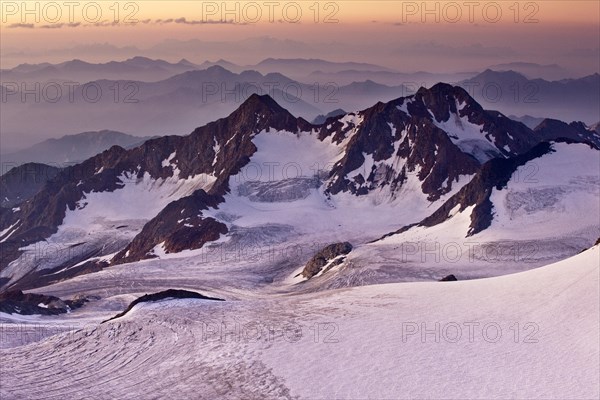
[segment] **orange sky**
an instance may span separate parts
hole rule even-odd
[[[373,61],[398,68],[419,69],[446,68],[456,70],[475,69],[498,62],[521,61],[567,64],[580,68],[580,74],[598,70],[597,52],[600,45],[600,2],[596,0],[586,1],[441,1],[434,2],[410,1],[285,1],[227,2],[146,0],[142,1],[74,1],[71,7],[66,0],[50,1],[28,1],[25,10],[22,1],[2,1],[0,7],[0,38],[1,68],[8,68],[22,62],[60,61],[75,58],[97,61],[120,59],[139,54],[173,60],[185,57],[198,63],[207,59],[224,58],[240,63],[252,63],[266,57],[286,57],[295,52],[300,57],[314,57],[338,60]],[[155,51],[154,46],[170,39],[182,41],[236,42],[244,39],[262,37],[299,42],[307,48],[266,48],[232,52],[224,45],[219,51],[202,46],[189,52],[174,53]],[[65,51],[71,49],[106,43],[120,48],[131,47],[130,52]],[[451,60],[453,48],[457,48],[455,60]],[[232,23],[213,23],[224,19]],[[428,47],[431,54],[425,54]]]
[[[299,20],[305,23],[317,21],[323,22],[327,19],[331,22],[336,19],[345,23],[368,22],[374,20],[390,22],[419,22],[425,9],[433,11],[427,18],[433,21],[436,8],[442,21],[445,15],[449,20],[468,22],[470,18],[480,23],[495,19],[497,9],[501,10],[500,22],[510,22],[528,19],[537,19],[542,23],[559,22],[598,23],[598,2],[594,0],[581,1],[577,0],[505,1],[376,1],[360,0],[324,1],[200,1],[196,0],[180,1],[151,0],[135,1],[116,1],[108,0],[86,1],[71,1],[72,5],[65,1],[40,0],[27,2],[3,0],[1,10],[1,25],[5,26],[17,23],[51,23],[112,21],[116,19],[130,22],[134,20],[179,18],[184,17],[189,20],[206,20],[235,19],[266,23],[271,19],[289,21]]]

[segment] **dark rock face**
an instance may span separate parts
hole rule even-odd
[[[60,169],[52,166],[36,163],[26,163],[12,169],[0,177],[0,207],[12,207],[29,199],[39,192],[46,183],[54,178],[59,173]]]
[[[186,298],[197,299],[209,300],[218,301],[225,301],[224,299],[208,297],[196,292],[186,290],[174,289],[170,289],[163,291],[152,294],[147,294],[142,296],[130,303],[128,307],[124,311],[109,319],[103,322],[107,322],[121,317],[128,313],[135,305],[146,302],[151,302],[158,301],[171,298],[174,299],[188,299]]]
[[[482,135],[498,149],[497,157],[515,155],[527,151],[539,142],[528,127],[521,123],[510,119],[499,112],[485,110],[463,89],[457,86],[440,83],[428,90],[423,88],[419,89],[412,104],[418,111],[418,116],[427,117],[430,111],[438,122],[447,122],[453,114],[462,117],[466,117],[469,122],[476,125],[481,125]],[[510,150],[504,148],[508,145]]]
[[[445,281],[458,281],[458,279],[452,274],[450,274],[439,280],[440,282]]]
[[[476,160],[460,151],[450,140],[445,133],[428,120],[422,123],[418,117],[408,117],[393,103],[379,104],[363,112],[363,123],[347,145],[346,154],[334,167],[330,176],[330,183],[327,189],[332,195],[348,191],[357,195],[364,195],[377,188],[388,186],[392,193],[400,189],[409,174],[418,171],[418,178],[423,182],[422,189],[433,201],[451,187],[451,183],[447,188],[441,188],[442,184],[447,178],[450,183],[461,174],[466,175],[475,173],[479,165]],[[386,161],[378,167],[373,166],[370,170],[364,169],[365,155],[370,155],[375,162]],[[400,159],[402,168],[398,171],[393,167]],[[353,178],[348,178],[349,174],[357,170],[361,172]],[[395,127],[394,133],[389,124]],[[395,145],[399,142],[396,153]]]
[[[482,164],[473,155],[462,150],[451,140],[453,133],[442,130],[435,124],[448,122],[451,118],[465,118],[471,123],[482,127],[481,140],[489,143],[488,157],[506,158],[527,151],[539,142],[532,131],[521,123],[513,121],[498,112],[484,110],[463,89],[445,84],[438,84],[430,89],[421,88],[414,96],[397,99],[385,104],[380,103],[360,113],[363,121],[358,130],[348,143],[345,156],[335,165],[331,173],[328,192],[334,195],[341,192],[350,192],[357,195],[363,195],[374,189],[388,186],[393,193],[399,189],[407,179],[407,175],[416,173],[422,183],[421,188],[431,202],[450,191],[460,175],[470,175],[476,173]],[[321,136],[332,136],[333,140],[339,142],[347,136],[342,130],[340,122],[321,127]],[[370,156],[377,165],[368,170],[364,168],[366,156]],[[345,132],[355,127],[349,125]],[[354,174],[354,178],[348,178],[350,173]]]
[[[332,260],[341,255],[347,255],[352,249],[352,245],[348,242],[341,242],[329,245],[317,252],[307,263],[301,274],[305,277],[309,279],[316,275]],[[335,265],[337,265],[344,261],[341,258]],[[334,267],[332,264],[329,268]]]
[[[77,263],[79,259],[72,259],[66,264],[61,264],[54,268],[41,270],[35,270],[5,288],[1,286],[8,284],[8,280],[5,282],[0,282],[0,293],[13,290],[17,288],[21,290],[28,290],[48,285],[55,282],[73,278],[77,276],[97,272],[108,267],[109,263],[105,261],[100,261],[92,260],[84,262],[75,266],[71,266]],[[96,256],[98,254],[88,254],[84,259]]]
[[[0,293],[0,311],[11,314],[15,313],[25,315],[39,314],[44,315],[58,315],[83,306],[89,299],[79,296],[71,300],[64,301],[57,297],[31,293],[27,293],[17,290]]]

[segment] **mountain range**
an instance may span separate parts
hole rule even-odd
[[[515,71],[531,79],[540,78],[550,81],[554,81],[568,78],[573,75],[571,72],[557,64],[550,64],[544,65],[528,62],[510,62],[506,63],[496,64],[489,67],[489,69],[497,71]]]
[[[600,107],[600,77],[598,73],[576,79],[565,79],[557,81],[549,81],[542,79],[528,79],[523,75],[512,70],[501,72],[489,69],[460,83],[461,86],[465,87],[474,98],[486,107],[500,110],[504,113],[521,116],[526,114],[552,118],[569,121],[582,121],[588,124],[598,123],[598,111]]]
[[[45,98],[37,102],[32,95],[25,96],[25,102],[19,91],[13,87],[3,102],[3,118],[0,125],[8,140],[18,138],[22,142],[30,135],[41,135],[34,142],[39,141],[43,136],[57,136],[66,131],[79,131],[107,129],[128,132],[138,136],[151,135],[180,134],[188,132],[199,124],[207,123],[219,117],[228,115],[253,93],[268,94],[296,114],[310,120],[323,113],[344,105],[345,109],[361,109],[379,100],[387,101],[407,91],[404,87],[392,87],[369,81],[342,86],[305,84],[293,80],[279,73],[263,74],[249,70],[236,74],[216,65],[204,70],[187,71],[156,82],[117,80],[96,80],[74,89],[63,88],[55,100],[49,101]]]
[[[3,82],[32,82],[59,81],[68,80],[83,83],[99,79],[145,80],[150,81],[165,79],[173,75],[187,71],[198,69],[197,65],[184,59],[176,63],[172,63],[158,59],[152,59],[145,57],[137,56],[123,61],[112,61],[104,63],[92,63],[77,59],[55,64],[48,63],[34,64],[21,64],[13,68],[0,70],[0,77]]]
[[[599,181],[594,171],[600,160],[600,135],[582,124],[547,119],[533,130],[497,111],[487,111],[461,87],[441,84],[418,90],[416,94],[378,103],[362,110],[329,117],[317,126],[289,112],[268,95],[250,95],[235,111],[184,136],[167,136],[151,139],[129,150],[116,145],[80,163],[60,170],[35,195],[11,208],[0,209],[1,282],[4,289],[29,289],[121,264],[132,265],[144,260],[165,259],[183,254],[203,256],[221,242],[247,249],[287,242],[303,236],[317,242],[350,241],[354,247],[346,260],[325,275],[310,280],[326,282],[348,263],[358,263],[370,258],[374,249],[398,246],[397,237],[412,239],[449,231],[459,240],[483,238],[494,243],[514,224],[532,223],[527,240],[556,240],[577,235],[577,246],[590,246],[600,235],[593,218],[600,216],[597,205]],[[541,263],[577,250],[554,247],[535,261]],[[61,249],[51,256],[40,257],[40,248]],[[564,161],[579,160],[566,169]],[[548,179],[560,173],[560,179]]]
[[[252,93],[268,94],[294,114],[311,121],[336,109],[361,110],[379,101],[386,102],[398,97],[414,94],[420,86],[430,87],[440,81],[456,82],[485,107],[519,118],[533,115],[534,119],[525,120],[532,129],[543,117],[594,124],[600,120],[599,75],[591,75],[583,78],[552,81],[528,77],[512,70],[435,74],[425,72],[405,73],[370,64],[336,62],[314,59],[267,59],[253,65],[240,66],[224,60],[195,64],[183,59],[176,63],[142,57],[135,57],[127,60],[96,64],[73,60],[58,64],[23,64],[9,70],[1,70],[1,91],[3,115],[0,125],[5,137],[3,153],[14,152],[45,139],[62,135],[66,132],[105,130],[128,132],[137,136],[176,134],[184,134],[195,127],[231,113]],[[499,67],[524,67],[538,68],[526,64],[510,64]]]
[[[214,66],[219,66],[235,73],[252,70],[266,74],[278,72],[301,80],[307,76],[307,71],[317,71],[327,73],[335,73],[346,70],[352,70],[364,72],[382,72],[395,73],[391,69],[373,64],[350,62],[335,62],[318,59],[283,59],[269,58],[252,65],[240,65],[221,59],[213,62],[207,61],[200,64],[195,64],[185,59],[172,63],[164,60],[137,56],[121,61],[112,61],[104,63],[91,63],[76,59],[56,64],[45,63],[37,64],[21,64],[13,68],[0,70],[1,81],[21,81],[74,80],[82,83],[100,79],[112,79],[153,81],[162,80],[174,75],[188,71],[207,69]]]

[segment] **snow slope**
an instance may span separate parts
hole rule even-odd
[[[458,114],[452,113],[447,121],[439,121],[433,117],[435,125],[446,132],[453,143],[457,145],[463,152],[473,155],[481,163],[485,162],[494,157],[502,156],[499,150],[488,138],[484,130],[483,125],[477,125],[470,122],[467,116],[458,116],[465,104],[459,104],[456,100],[456,105]],[[506,149],[507,153],[510,150]]]
[[[533,160],[517,169],[504,189],[494,189],[490,199],[494,205],[494,219],[490,228],[496,236],[509,237],[514,234],[515,222],[519,227],[519,237],[531,237],[550,236],[557,232],[574,232],[586,227],[598,226],[600,219],[600,152],[584,144],[553,143],[553,147],[555,151]],[[598,236],[597,230],[594,236]]]
[[[387,229],[393,229],[399,225],[416,221],[452,195],[468,182],[469,176],[461,176],[460,181],[455,183],[451,191],[435,202],[430,202],[422,192],[416,172],[409,174],[407,182],[392,197],[389,188],[385,187],[362,196],[356,196],[349,193],[340,193],[334,196],[327,196],[324,192],[325,185],[320,185],[320,180],[342,156],[347,142],[353,133],[349,133],[347,139],[336,145],[329,140],[320,141],[314,133],[302,132],[298,134],[273,130],[269,132],[261,132],[252,139],[258,150],[252,156],[249,163],[240,172],[229,179],[230,193],[225,196],[225,202],[219,205],[217,210],[207,210],[204,215],[237,227],[250,228],[268,224],[278,224],[293,227],[294,231],[325,245],[331,242],[351,238],[357,241],[373,240]],[[261,201],[248,195],[248,183],[254,190],[271,189],[273,201]],[[301,196],[294,192],[306,190],[300,186],[308,179],[316,179],[317,184]]]
[[[194,398],[253,399],[298,398],[302,399],[427,398],[449,399],[494,398],[591,399],[600,395],[599,324],[600,245],[571,258],[529,272],[473,281],[389,284],[322,292],[314,294],[257,296],[237,301],[168,300],[136,306],[128,315],[110,322],[8,350],[0,350],[1,398]]]
[[[395,253],[405,268],[423,272],[423,278],[435,277],[440,278],[450,273],[459,274],[459,279],[495,276],[541,266],[568,257],[595,242],[600,235],[600,177],[597,170],[600,165],[600,152],[584,144],[552,143],[554,150],[521,166],[513,173],[505,187],[492,189],[490,199],[493,206],[491,226],[474,235],[468,236],[474,208],[470,206],[459,212],[459,203],[447,220],[432,226],[415,226],[401,233],[395,234],[358,249],[350,258],[375,260],[382,259],[381,254]]]

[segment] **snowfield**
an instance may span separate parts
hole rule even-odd
[[[301,294],[232,292],[224,296],[228,301],[170,300],[138,305],[125,316],[99,325],[108,312],[93,308],[53,319],[55,324],[77,328],[27,345],[0,351],[1,397],[36,399],[127,398],[280,399],[436,398],[440,399],[497,398],[591,399],[600,396],[599,323],[600,245],[564,261],[522,273],[472,281],[385,284]],[[35,319],[2,315],[4,336],[11,333],[10,326],[34,323]]]
[[[44,279],[94,260],[111,261],[162,209],[176,204],[143,238],[150,244],[142,252],[155,258],[113,265],[65,279],[53,279],[29,291],[68,300],[81,296],[90,300],[81,307],[55,316],[0,314],[0,399],[366,399],[487,399],[498,398],[581,399],[600,398],[600,246],[597,241],[600,236],[600,152],[585,144],[553,142],[554,151],[529,159],[513,173],[491,170],[507,180],[490,189],[490,180],[481,181],[471,158],[450,158],[463,165],[457,174],[443,173],[435,183],[450,192],[430,197],[419,174],[428,167],[399,154],[401,140],[381,159],[351,146],[365,115],[349,114],[338,118],[344,126],[356,125],[334,141],[332,136],[320,141],[318,131],[290,132],[257,128],[241,144],[257,146],[247,163],[224,181],[218,171],[182,177],[178,165],[182,151],[162,154],[157,163],[173,172],[170,177],[155,179],[149,174],[122,173],[120,187],[111,192],[86,192],[74,210],[69,210],[54,234],[20,249],[25,252],[0,272],[2,282],[13,282],[33,271],[50,270]],[[481,127],[455,115],[445,122],[434,121],[458,148],[483,162],[501,154]],[[123,316],[107,322],[140,296],[168,289],[183,289],[226,300],[171,299],[139,304]],[[470,236],[476,202],[469,193],[472,182],[491,202],[484,220],[490,227]],[[199,212],[227,226],[216,231],[186,233]],[[197,190],[223,189],[208,209],[196,208],[196,197],[183,199]],[[170,254],[170,237],[186,242],[193,236],[217,232],[210,240]],[[215,138],[210,157],[214,169],[230,149]],[[314,255],[326,267],[308,279],[300,273]],[[1,230],[5,240],[29,222],[15,217]],[[321,252],[325,246],[349,242],[353,250],[346,254]],[[338,192],[326,189],[347,178],[357,183]],[[416,225],[442,207],[443,215],[433,223]],[[428,154],[448,153],[440,139]],[[329,174],[342,164],[345,175]],[[438,282],[451,273],[457,282]],[[386,175],[403,178],[400,187]],[[364,194],[351,194],[359,186]]]
[[[553,143],[554,152],[533,160],[517,169],[505,189],[501,190],[494,189],[491,199],[495,206],[495,216],[490,230],[499,236],[510,237],[514,232],[508,225],[519,223],[519,236],[531,238],[550,235],[554,232],[574,232],[585,227],[597,227],[600,220],[600,177],[598,169],[600,165],[600,153],[584,144]]]

